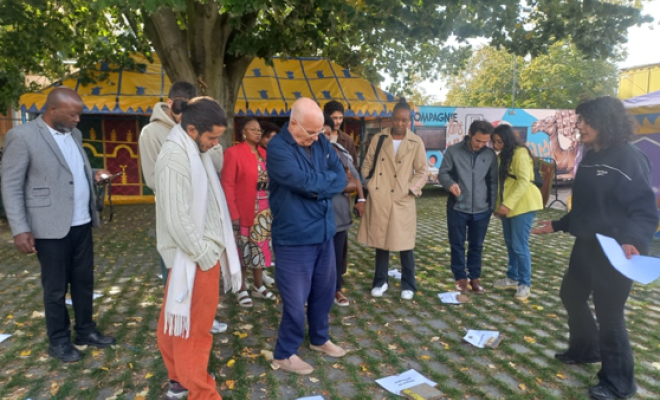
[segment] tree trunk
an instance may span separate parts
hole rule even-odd
[[[151,41],[171,82],[186,81],[196,85],[200,95],[209,96],[217,100],[228,114],[228,129],[219,141],[225,150],[232,145],[234,136],[234,108],[242,80],[253,57],[236,57],[226,53],[233,33],[226,14],[220,14],[217,2],[199,3],[195,1],[189,1],[185,17],[187,30],[182,30],[177,22],[177,16],[170,8],[162,7],[150,14],[143,10],[145,34]]]

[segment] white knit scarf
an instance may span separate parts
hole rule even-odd
[[[221,216],[222,235],[225,249],[220,256],[220,264],[225,293],[230,290],[237,292],[241,286],[241,272],[240,263],[231,225],[231,220],[226,200],[210,156],[205,153],[200,154],[199,148],[193,139],[177,123],[166,139],[179,145],[187,152],[190,163],[192,182],[192,200],[189,210],[190,217],[199,235],[203,236],[205,228],[209,182]],[[195,275],[197,266],[191,257],[179,248],[176,253],[169,277],[169,286],[165,309],[164,333],[173,336],[188,338],[190,331],[190,313]]]

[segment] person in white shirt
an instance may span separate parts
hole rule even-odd
[[[75,317],[76,345],[89,345],[101,348],[115,344],[115,339],[99,332],[93,319],[93,299],[94,271],[92,227],[99,227],[99,217],[94,203],[93,180],[100,181],[111,174],[106,170],[92,170],[86,154],[82,147],[82,134],[76,128],[84,107],[83,101],[75,91],[61,86],[52,90],[47,97],[44,114],[35,120],[15,128],[7,133],[2,172],[2,196],[16,248],[26,254],[37,253],[41,268],[47,334],[50,344],[48,350],[49,355],[63,362],[76,362],[84,356],[71,342],[70,319],[64,298],[70,286]]]

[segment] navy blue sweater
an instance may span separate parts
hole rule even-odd
[[[332,238],[336,232],[336,228],[332,202],[333,196],[342,192],[348,182],[343,166],[329,140],[323,135],[309,147],[310,154],[301,146],[297,144],[289,131],[287,123],[269,143],[267,151],[267,170],[269,178],[269,204],[273,214],[272,231],[273,245],[301,245],[320,244]]]
[[[633,144],[628,143],[622,146],[611,147],[598,152],[591,150],[586,153],[579,166],[573,187],[572,210],[558,221],[553,221],[553,230],[569,232],[577,238],[588,239],[595,239],[595,234],[598,233],[615,238],[621,245],[626,244],[634,245],[642,253],[647,253],[654,234],[658,226],[658,211],[651,183],[652,166],[645,154]]]

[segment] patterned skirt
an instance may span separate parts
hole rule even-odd
[[[272,262],[271,241],[271,234],[272,214],[266,196],[258,196],[255,205],[255,218],[251,227],[241,226],[238,241],[238,250],[242,265],[248,269],[261,269],[270,267]]]

